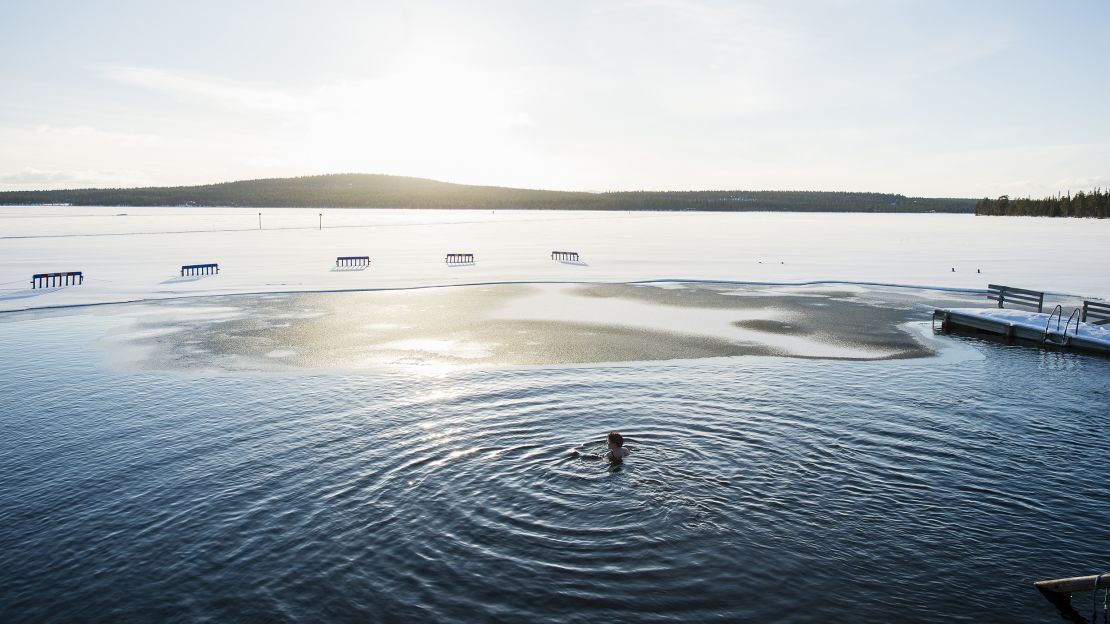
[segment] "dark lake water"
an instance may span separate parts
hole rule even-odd
[[[1059,619],[1056,610],[1029,586],[1033,579],[1110,571],[1110,492],[1105,479],[1110,440],[1110,360],[953,339],[962,345],[947,356],[897,361],[853,362],[747,357],[652,363],[480,370],[440,376],[371,372],[188,375],[112,369],[93,340],[114,322],[109,316],[8,317],[0,332],[0,622],[237,621],[241,622],[444,621],[1046,622]],[[633,452],[620,468],[574,456],[601,452],[610,429],[623,432]],[[1076,607],[1090,614],[1090,594],[1079,594]]]

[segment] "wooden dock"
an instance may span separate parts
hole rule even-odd
[[[1094,575],[1045,580],[1034,582],[1034,586],[1041,591],[1049,591],[1057,593],[1071,593],[1079,591],[1092,591],[1098,589],[1110,589],[1110,573]]]
[[[1086,576],[1054,579],[1033,582],[1034,587],[1051,603],[1057,608],[1062,619],[1075,622],[1086,622],[1094,624],[1099,620],[1098,613],[1099,607],[1098,590],[1110,591],[1110,574],[1098,574]],[[1076,608],[1071,600],[1074,592],[1094,591],[1090,619],[1086,619]],[[1104,594],[1102,603],[1103,621],[1110,621],[1110,614],[1107,610],[1106,595]]]
[[[959,333],[982,334],[1000,337],[1008,341],[1018,341],[1042,347],[1081,351],[1110,356],[1110,305],[1097,301],[1084,301],[1082,307],[1072,309],[1068,315],[1060,304],[1047,314],[1043,312],[1043,293],[990,284],[989,297],[998,303],[997,308],[970,308],[936,309],[933,314],[933,328],[943,333]],[[1004,302],[1026,306],[1036,311],[1025,311],[1003,308]]]

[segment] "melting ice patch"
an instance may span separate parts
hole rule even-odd
[[[807,336],[790,335],[737,326],[736,322],[758,320],[789,322],[794,318],[794,313],[776,308],[728,309],[667,306],[620,298],[598,298],[575,296],[572,286],[539,289],[532,295],[511,300],[490,314],[493,319],[580,323],[625,327],[714,338],[736,343],[766,346],[785,355],[801,357],[857,359],[874,359],[894,356],[896,351],[831,343]]]

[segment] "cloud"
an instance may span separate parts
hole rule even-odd
[[[61,135],[70,137],[87,138],[106,141],[125,146],[154,145],[163,143],[164,139],[160,135],[117,132],[100,130],[94,127],[84,125],[72,126],[55,126],[43,124],[36,127],[36,133],[50,135]]]
[[[531,127],[535,125],[535,121],[531,115],[524,113],[516,113],[514,114],[507,114],[496,119],[494,123],[497,127],[506,129]]]
[[[284,120],[282,129],[314,126],[339,119],[352,126],[364,125],[372,118],[387,126],[410,126],[409,130],[457,125],[479,125],[494,129],[509,130],[535,126],[533,115],[507,102],[510,82],[505,76],[451,66],[411,64],[401,71],[372,78],[303,85],[296,89],[267,87],[215,76],[192,75],[151,67],[105,67],[100,70],[112,80],[178,96],[204,99],[241,111],[271,113]],[[70,134],[106,134],[84,126],[62,129],[45,126],[43,132],[66,132]],[[129,138],[135,143],[139,140],[137,135]]]
[[[78,172],[58,170],[45,170],[28,167],[20,171],[9,173],[0,173],[0,184],[12,185],[27,184],[47,184],[73,182],[84,177]]]
[[[248,110],[285,113],[302,111],[313,107],[311,100],[282,90],[250,83],[196,74],[188,74],[150,67],[126,66],[107,66],[99,69],[106,76],[115,81],[152,90],[185,96],[198,97]]]
[[[1110,176],[1104,175],[1094,175],[1081,177],[1064,178],[1055,182],[1054,187],[1059,190],[1089,190],[1095,188],[1106,188],[1110,187]]]
[[[0,174],[0,186],[6,190],[27,190],[73,188],[106,187],[138,186],[151,185],[154,182],[140,172],[132,170],[93,170],[71,169],[43,169],[31,167],[26,167],[21,170]]]
[[[991,182],[986,185],[987,187],[997,189],[1004,189],[1010,192],[1015,192],[1016,189],[1028,189],[1033,187],[1036,183],[1033,179],[1028,179],[1015,180],[1000,182]]]

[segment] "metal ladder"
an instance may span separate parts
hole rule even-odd
[[[1042,338],[1042,346],[1051,345],[1065,347],[1069,344],[1070,340],[1068,332],[1074,318],[1075,324],[1075,328],[1071,336],[1077,336],[1079,327],[1080,309],[1075,308],[1064,325],[1063,333],[1060,333],[1060,324],[1062,321],[1062,306],[1057,304],[1050,315],[1047,322]],[[1050,329],[1054,316],[1056,320],[1055,332],[1051,331]]]

